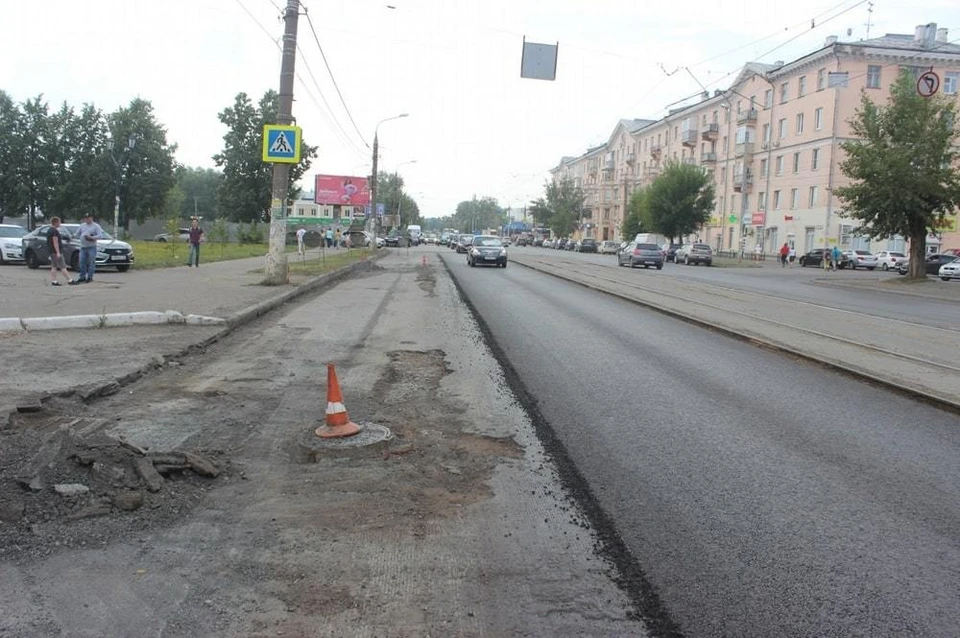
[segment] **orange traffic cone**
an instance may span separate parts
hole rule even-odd
[[[315,432],[318,437],[325,438],[334,438],[351,436],[356,434],[360,431],[360,427],[349,419],[343,400],[334,365],[328,363],[327,394],[327,404],[325,420],[325,425],[318,427]]]

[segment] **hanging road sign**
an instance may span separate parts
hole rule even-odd
[[[920,96],[925,97],[931,97],[937,92],[940,86],[940,78],[933,70],[924,72],[920,75],[917,81],[917,91]]]
[[[266,162],[299,164],[300,159],[301,137],[301,128],[296,126],[276,125],[264,125],[263,132],[262,161]]]

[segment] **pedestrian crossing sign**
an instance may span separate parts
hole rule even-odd
[[[267,162],[298,164],[300,160],[301,138],[301,128],[296,126],[280,125],[264,125],[263,132],[262,161]]]

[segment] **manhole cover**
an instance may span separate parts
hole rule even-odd
[[[350,455],[358,452],[363,453],[385,449],[393,438],[393,434],[389,428],[378,424],[367,422],[356,422],[360,427],[360,431],[356,435],[339,438],[321,438],[315,434],[315,427],[306,427],[298,436],[298,446],[305,461],[314,461],[321,457]]]

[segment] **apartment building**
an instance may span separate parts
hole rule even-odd
[[[727,90],[702,94],[700,102],[674,110],[658,121],[624,120],[618,123],[607,144],[576,158],[566,158],[553,172],[555,178],[579,175],[585,192],[595,194],[590,210],[604,238],[619,239],[620,224],[632,190],[651,184],[669,159],[702,166],[714,178],[716,210],[697,235],[717,250],[734,251],[761,246],[770,253],[787,241],[800,252],[836,244],[843,249],[903,250],[905,241],[902,237],[874,240],[857,234],[857,220],[845,218],[833,188],[849,183],[838,167],[843,158],[842,142],[852,139],[850,121],[855,115],[863,91],[876,103],[884,103],[901,68],[917,76],[932,69],[940,79],[940,93],[956,99],[960,82],[960,46],[949,43],[947,30],[930,24],[917,27],[913,35],[892,34],[857,42],[841,42],[835,37],[828,37],[823,48],[788,63],[747,63]],[[941,232],[928,237],[929,250],[960,247],[956,214],[949,216]]]

